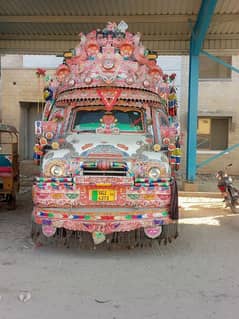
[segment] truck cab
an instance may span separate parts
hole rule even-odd
[[[152,244],[152,240],[169,242],[178,235],[177,224],[178,219],[177,186],[174,174],[180,163],[180,128],[177,118],[177,110],[175,88],[163,80],[164,74],[154,61],[150,61],[142,52],[142,45],[136,36],[120,29],[120,25],[109,25],[101,32],[83,35],[80,44],[71,58],[66,59],[56,72],[56,78],[47,89],[51,94],[45,105],[42,121],[37,121],[35,125],[36,141],[35,152],[40,157],[41,175],[35,178],[33,189],[32,238],[37,242],[40,237],[69,240],[74,239],[81,243],[92,246],[99,245],[126,245],[133,247]]]

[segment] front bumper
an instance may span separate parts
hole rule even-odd
[[[69,178],[56,179],[38,178],[33,187],[33,201],[36,206],[52,208],[69,208],[92,207],[101,207],[103,206],[108,208],[113,207],[154,207],[161,208],[168,207],[170,203],[171,192],[169,179],[163,179],[156,183],[152,184],[143,183],[137,186],[135,186],[131,177],[104,177],[80,176],[73,179]],[[92,197],[92,194],[98,191],[106,191],[114,193],[114,198],[109,200],[102,198],[98,200]]]
[[[49,209],[37,207],[34,207],[33,214],[33,219],[35,223],[39,224],[52,226],[55,228],[64,228],[69,230],[93,232],[97,231],[106,234],[117,232],[134,230],[139,228],[156,227],[175,222],[170,218],[167,210],[151,209],[152,210],[142,209],[136,210],[128,209],[123,210],[115,209],[110,213],[103,209],[97,209],[97,211],[90,211],[85,209],[80,211],[77,209],[67,210],[61,209]]]
[[[115,177],[98,177],[84,176],[73,179],[68,178],[62,179],[50,179],[38,178],[33,187],[33,200],[34,204],[33,215],[33,221],[38,224],[47,225],[56,228],[63,228],[74,231],[101,232],[105,234],[109,234],[115,232],[129,231],[141,228],[156,227],[176,222],[169,217],[169,209],[171,197],[170,179],[161,180],[153,184],[143,184],[135,186],[131,178],[127,177],[123,179]],[[104,197],[99,200],[92,198],[92,193],[103,190],[113,192],[115,197],[105,201]]]

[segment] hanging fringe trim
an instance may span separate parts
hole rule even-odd
[[[159,237],[155,239],[151,239],[146,236],[143,228],[142,228],[127,232],[115,232],[111,234],[106,234],[106,239],[103,243],[96,246],[92,238],[92,234],[88,232],[80,231],[75,231],[67,230],[63,228],[58,228],[55,235],[52,237],[45,237],[42,232],[42,226],[32,222],[31,236],[36,245],[40,244],[45,245],[53,244],[57,246],[74,247],[79,247],[83,249],[94,249],[99,247],[108,249],[119,248],[125,248],[129,249],[136,248],[152,247],[153,242],[158,242],[158,244],[164,243],[165,245],[178,237],[178,226],[177,222],[167,225],[162,225],[162,231]]]
[[[171,189],[171,199],[169,211],[170,218],[173,220],[178,220],[179,218],[178,200],[178,192],[177,183],[175,179],[173,179],[170,185]]]

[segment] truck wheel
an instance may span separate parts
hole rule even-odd
[[[239,205],[232,205],[231,208],[232,213],[237,214],[235,213],[239,213]]]
[[[7,202],[7,206],[8,210],[15,210],[16,208],[16,195],[17,194],[14,193],[10,194],[8,199]]]
[[[159,244],[164,243],[166,245],[167,243],[171,243],[174,238],[175,240],[178,236],[178,223],[176,222],[172,224],[164,225],[162,227],[162,232],[157,240]]]
[[[37,245],[44,245],[48,243],[48,238],[43,235],[42,230],[42,226],[38,224],[36,224],[33,220],[31,223],[31,228],[30,237],[31,237],[33,242]]]
[[[41,229],[40,225],[37,224],[32,221],[31,224],[31,228],[30,235],[34,243],[36,243],[37,240],[40,235],[41,231]]]

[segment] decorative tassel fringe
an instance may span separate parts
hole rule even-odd
[[[137,248],[152,247],[153,242],[158,242],[158,244],[164,244],[171,243],[174,238],[175,240],[178,236],[178,224],[176,223],[162,226],[162,232],[159,237],[155,239],[151,239],[146,236],[143,228],[142,228],[127,232],[115,232],[111,234],[106,235],[106,240],[101,244],[95,245],[92,238],[92,234],[88,232],[78,231],[73,231],[62,228],[57,229],[56,233],[53,237],[49,237],[44,236],[41,229],[41,225],[33,223],[32,224],[31,236],[36,245],[40,244],[44,245],[55,244],[56,246],[75,247],[79,247],[83,249],[93,249],[100,248],[111,249],[124,248],[130,249]]]

